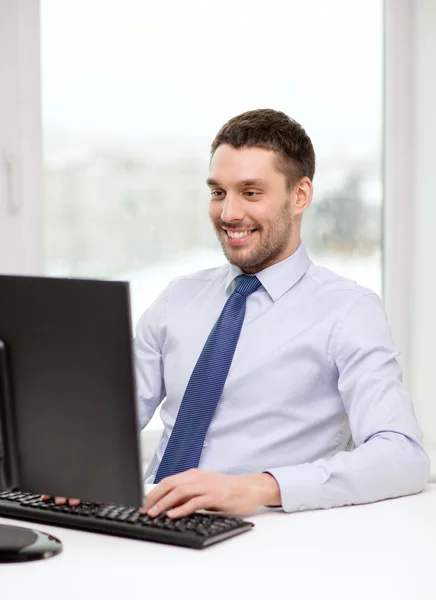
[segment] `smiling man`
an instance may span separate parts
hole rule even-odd
[[[420,492],[429,476],[429,462],[408,393],[402,384],[400,367],[380,299],[369,290],[312,263],[300,239],[301,217],[311,203],[315,156],[311,141],[301,125],[276,110],[255,110],[237,116],[224,125],[212,143],[209,179],[210,199],[209,215],[228,262],[223,266],[174,279],[139,321],[136,338],[137,378],[141,427],[145,427],[160,404],[164,433],[146,475],[147,483],[156,483],[143,510],[153,516],[167,510],[170,517],[179,517],[201,508],[246,513],[262,505],[280,506],[287,512],[369,502]]]

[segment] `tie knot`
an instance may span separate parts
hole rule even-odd
[[[260,287],[261,283],[256,276],[243,275],[239,275],[236,279],[237,283],[236,287],[234,291],[237,292],[246,297],[255,291]]]

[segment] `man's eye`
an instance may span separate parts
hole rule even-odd
[[[258,195],[259,194],[255,191],[254,191],[249,190],[245,192],[245,196],[246,195],[249,197],[254,197]]]
[[[224,196],[224,192],[223,191],[215,190],[211,190],[211,196],[216,199],[219,199],[223,197]]]

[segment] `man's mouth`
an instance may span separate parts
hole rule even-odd
[[[237,246],[238,245],[242,245],[248,242],[253,236],[257,230],[256,229],[248,230],[237,230],[227,229],[223,228],[226,233],[227,242],[231,245]]]

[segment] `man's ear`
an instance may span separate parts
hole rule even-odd
[[[295,184],[294,190],[294,216],[301,216],[304,212],[310,205],[312,200],[313,192],[313,186],[311,181],[308,177],[304,177]]]

